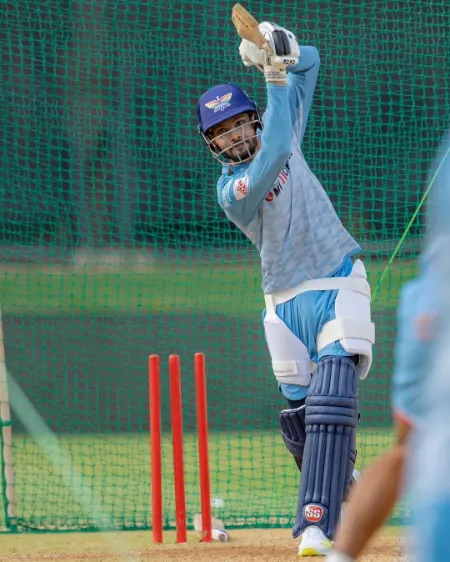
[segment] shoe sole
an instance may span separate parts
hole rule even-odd
[[[313,548],[304,548],[299,555],[298,553],[299,557],[314,556],[326,556],[318,551],[317,549]]]

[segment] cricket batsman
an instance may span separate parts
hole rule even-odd
[[[299,46],[294,33],[273,23],[263,22],[258,27],[272,49],[272,55],[243,38],[239,50],[243,64],[248,67],[255,66],[267,83],[267,107],[263,117],[254,101],[238,86],[227,83],[214,86],[203,94],[198,103],[199,130],[211,153],[222,165],[222,173],[217,184],[217,200],[229,219],[251,240],[260,254],[262,270],[262,286],[266,306],[262,318],[275,379],[289,406],[279,416],[283,440],[302,473],[293,536],[301,537],[300,556],[324,555],[329,551],[346,493],[352,481],[356,454],[355,435],[358,418],[358,380],[366,377],[371,366],[374,331],[370,309],[370,289],[363,263],[355,257],[361,248],[343,226],[320,182],[308,167],[301,149],[320,65],[319,53],[314,46]]]
[[[334,551],[327,558],[327,562],[352,562],[358,558],[370,540],[386,520],[404,490],[416,487],[408,476],[412,454],[412,443],[416,442],[414,449],[418,451],[414,471],[418,476],[412,478],[419,481],[419,490],[434,487],[440,500],[442,494],[442,482],[447,480],[450,463],[436,462],[436,452],[441,449],[432,445],[441,441],[437,422],[426,424],[426,419],[434,419],[440,401],[446,422],[443,428],[449,427],[448,406],[450,399],[450,386],[441,385],[437,393],[433,371],[434,358],[437,353],[436,342],[439,331],[438,326],[443,323],[439,318],[445,299],[437,297],[441,294],[439,279],[442,275],[443,264],[448,263],[450,234],[445,237],[450,210],[450,133],[443,142],[431,174],[433,185],[428,215],[427,240],[419,264],[420,268],[419,275],[402,287],[397,314],[397,334],[392,391],[392,401],[397,437],[394,446],[366,469],[357,485],[352,489],[343,521],[337,533]],[[441,546],[436,551],[437,557],[433,559],[431,546],[424,538],[424,531],[435,518],[431,515],[438,511],[430,493],[424,493],[420,498],[422,505],[416,516],[421,539],[416,545],[426,554],[419,558],[420,562],[450,559],[450,547],[445,557]],[[447,436],[446,446],[442,450],[450,450],[450,440]],[[437,395],[428,400],[429,389]],[[427,438],[416,438],[416,431]],[[427,463],[429,467],[429,478],[424,467]],[[447,335],[447,350],[450,340],[450,335]],[[448,370],[444,378],[448,379]]]

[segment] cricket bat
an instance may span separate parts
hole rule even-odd
[[[232,10],[232,21],[239,35],[242,39],[246,39],[252,42],[260,48],[265,49],[270,54],[272,54],[272,49],[271,47],[259,30],[258,23],[256,19],[240,4],[236,4]]]

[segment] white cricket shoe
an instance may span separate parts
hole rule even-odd
[[[298,555],[301,556],[325,556],[332,550],[332,541],[326,537],[326,536],[320,528],[316,526],[308,526],[301,535],[301,542],[299,546]]]

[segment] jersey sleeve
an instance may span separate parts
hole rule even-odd
[[[288,81],[290,112],[295,134],[301,144],[305,131],[320,67],[320,58],[318,50],[313,46],[300,46],[300,57],[297,65],[288,67]]]
[[[290,156],[291,152],[293,130],[289,104],[289,87],[267,84],[268,100],[261,140],[261,149],[248,167],[238,168],[231,176],[223,175],[220,179],[218,185],[218,195],[219,203],[233,221],[243,226],[247,226],[254,218]]]

